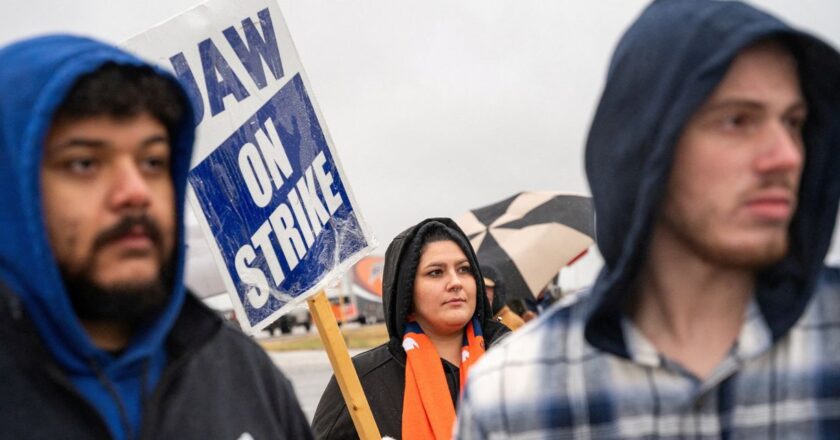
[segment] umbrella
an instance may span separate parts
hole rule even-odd
[[[501,271],[507,285],[508,299],[529,295],[534,298],[562,268],[584,253],[593,242],[594,232],[594,213],[591,198],[555,192],[522,192],[502,201],[470,211],[458,217],[456,221],[470,239],[481,265],[490,265]]]

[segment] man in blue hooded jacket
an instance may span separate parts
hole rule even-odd
[[[650,5],[627,31],[615,51],[586,146],[586,168],[597,214],[597,241],[606,263],[591,290],[571,305],[553,307],[536,325],[525,328],[492,351],[472,370],[459,411],[458,438],[838,438],[840,428],[840,274],[823,266],[835,221],[840,193],[840,55],[825,43],[743,3],[691,0],[659,0]]]
[[[173,77],[116,48],[86,38],[57,35],[24,40],[0,49],[0,234],[0,375],[0,438],[148,438],[288,439],[311,438],[307,422],[288,382],[257,344],[230,327],[186,291],[182,281],[185,256],[183,210],[187,175],[194,137],[193,116],[186,95]]]

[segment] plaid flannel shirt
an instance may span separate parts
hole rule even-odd
[[[472,370],[459,409],[456,437],[460,439],[508,438],[527,439],[645,438],[666,439],[748,438],[753,439],[840,438],[840,278],[836,271],[826,272],[805,311],[796,324],[783,338],[775,342],[755,302],[748,308],[746,320],[732,350],[709,377],[702,381],[665,357],[627,320],[622,325],[631,360],[595,349],[583,337],[584,321],[594,303],[586,294],[575,303],[557,305],[535,323],[525,327],[489,352]]]

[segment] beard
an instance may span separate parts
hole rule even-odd
[[[781,228],[778,232],[770,234],[764,239],[751,242],[741,243],[734,242],[726,237],[715,234],[714,220],[706,213],[689,212],[685,208],[681,211],[677,207],[677,212],[666,210],[662,220],[663,226],[669,230],[670,234],[674,237],[693,253],[709,263],[728,268],[750,270],[760,270],[768,267],[780,261],[787,254],[789,243],[787,227]]]
[[[58,264],[71,303],[78,318],[87,321],[104,321],[121,322],[134,326],[152,319],[160,313],[168,302],[169,292],[173,284],[173,267],[170,255],[165,255],[162,244],[160,229],[154,221],[145,216],[124,218],[120,223],[100,234],[94,242],[90,255],[85,264],[81,265],[81,269],[73,270],[66,264]],[[92,268],[96,267],[94,261],[98,250],[110,242],[123,236],[138,224],[144,228],[155,245],[161,264],[156,277],[148,280],[129,280],[104,285],[96,281]]]
[[[106,286],[100,284],[94,281],[92,275],[87,271],[76,273],[68,273],[62,267],[62,274],[65,286],[69,293],[69,298],[77,316],[81,320],[92,321],[115,321],[127,323],[133,326],[151,319],[161,312],[167,303],[169,290],[172,284],[171,265],[166,264],[161,267],[158,277],[148,281],[122,282]]]

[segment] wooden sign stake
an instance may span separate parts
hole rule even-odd
[[[351,359],[345,341],[342,336],[326,295],[323,290],[307,300],[308,306],[317,327],[320,336],[327,353],[340,389],[357,432],[361,440],[381,440],[381,436]]]

